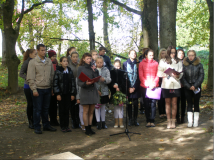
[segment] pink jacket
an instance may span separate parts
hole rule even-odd
[[[141,83],[140,84],[141,87],[147,88],[152,84],[153,84],[157,87],[159,86],[158,81],[159,83],[159,77],[157,76],[158,68],[158,62],[157,62],[154,60],[149,60],[146,58],[145,57],[142,61],[141,63],[140,61],[139,68],[139,78]]]

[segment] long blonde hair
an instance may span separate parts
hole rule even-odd
[[[166,50],[167,49],[163,48],[161,49],[160,49],[158,58],[159,62],[162,58],[161,59],[161,54],[164,50],[166,52]],[[165,53],[165,54],[166,54],[166,53]]]

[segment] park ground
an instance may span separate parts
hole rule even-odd
[[[108,129],[97,130],[95,126],[92,130],[96,130],[96,134],[92,136],[86,136],[81,129],[74,129],[69,133],[62,133],[59,127],[56,127],[58,132],[44,132],[40,135],[35,134],[33,130],[28,128],[26,113],[26,101],[22,88],[18,94],[11,95],[4,88],[0,92],[1,97],[0,102],[0,159],[34,159],[64,152],[71,152],[85,159],[186,159],[190,160],[199,159],[213,159],[213,91],[209,90],[203,91],[200,101],[200,108],[201,110],[199,123],[199,127],[195,128],[187,128],[187,123],[180,125],[175,129],[166,129],[166,119],[160,119],[157,111],[156,114],[156,127],[152,128],[146,128],[145,115],[139,114],[138,120],[141,125],[137,127],[133,126],[128,128],[130,132],[137,132],[142,135],[130,134],[131,142],[125,134],[114,136],[108,136],[111,134],[122,132],[126,129],[113,129],[114,121],[113,112],[106,114],[106,121]],[[109,108],[113,111],[113,106]]]

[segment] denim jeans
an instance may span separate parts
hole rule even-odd
[[[40,121],[41,117],[42,119],[43,128],[48,128],[50,126],[48,118],[49,107],[51,98],[51,88],[47,89],[37,89],[39,96],[37,97],[33,96],[33,112],[34,124],[34,128],[37,129],[41,129]]]

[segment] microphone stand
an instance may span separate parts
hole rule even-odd
[[[141,135],[141,133],[129,132],[128,127],[128,119],[127,121],[128,115],[128,89],[127,84],[128,86],[127,81],[128,76],[127,78],[127,76],[129,72],[122,70],[121,71],[125,72],[124,75],[126,75],[126,127],[124,132],[113,134],[109,135],[111,136],[123,134],[126,134],[131,142],[131,139],[129,135],[129,133],[137,134]]]

